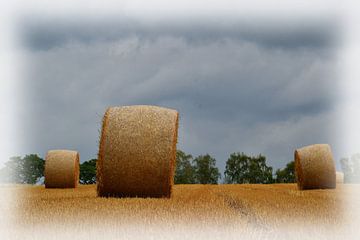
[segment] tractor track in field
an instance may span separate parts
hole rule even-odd
[[[262,221],[260,219],[256,214],[245,202],[230,195],[222,192],[223,193],[217,193],[216,195],[223,199],[229,208],[238,214],[246,219],[247,219],[248,223],[255,227],[256,228],[260,228],[265,230],[269,227]]]

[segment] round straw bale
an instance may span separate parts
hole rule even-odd
[[[306,189],[319,189],[336,188],[336,182],[335,167],[333,158],[330,146],[327,144],[316,144],[297,149],[295,151],[295,169],[297,181],[298,188],[301,190]]]
[[[337,183],[341,184],[344,183],[344,173],[342,172],[336,171],[336,183]]]
[[[114,107],[108,108],[103,118],[97,166],[97,190],[98,196],[109,197],[170,197],[173,183],[174,173],[174,167],[176,156],[176,150],[178,123],[178,112],[175,110],[154,106],[137,105],[133,106]]]
[[[63,150],[49,150],[46,156],[45,167],[45,188],[76,188],[78,184],[79,180],[79,154],[77,151]]]

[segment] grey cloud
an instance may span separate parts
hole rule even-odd
[[[24,110],[29,118],[22,123],[25,134],[21,151],[43,153],[52,148],[68,148],[81,150],[82,161],[96,156],[98,138],[102,115],[107,107],[117,105],[148,104],[157,105],[178,109],[180,114],[179,148],[195,155],[208,152],[216,157],[222,169],[229,154],[235,151],[242,151],[254,154],[264,153],[274,167],[281,167],[292,158],[292,150],[297,147],[318,142],[328,142],[337,144],[334,131],[335,106],[338,96],[335,63],[331,49],[327,45],[327,40],[314,34],[314,30],[289,32],[289,45],[276,40],[278,47],[270,47],[272,38],[284,39],[281,34],[268,36],[266,31],[243,29],[258,40],[253,41],[237,35],[236,30],[218,27],[207,29],[188,27],[170,29],[157,27],[157,32],[135,23],[133,30],[120,24],[114,34],[106,25],[96,31],[83,30],[66,24],[53,35],[49,34],[48,25],[39,27],[26,38],[30,45],[27,81],[22,85],[28,94],[24,97]],[[200,36],[195,42],[189,37]],[[37,40],[48,36],[52,40]],[[64,40],[69,36],[77,41]]]
[[[167,22],[166,21],[153,24],[136,19],[121,17],[120,18],[98,19],[97,21],[89,19],[84,19],[76,21],[70,21],[67,19],[24,19],[21,29],[25,45],[34,50],[47,50],[57,47],[61,47],[71,42],[80,42],[90,44],[96,42],[108,42],[132,36],[142,39],[151,39],[155,40],[160,36],[168,36],[178,38],[184,38],[190,43],[197,45],[211,42],[224,36],[227,38],[238,39],[271,48],[284,48],[288,49],[299,48],[321,48],[334,46],[337,42],[336,29],[339,27],[332,21],[319,21],[315,22],[310,19],[306,20],[302,19],[298,20],[266,20],[250,21],[247,19],[240,19],[236,21],[222,20],[197,19],[192,21],[181,19],[177,21]]]

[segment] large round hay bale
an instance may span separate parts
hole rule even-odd
[[[141,105],[137,106],[132,106],[114,107],[108,108],[103,118],[97,166],[97,190],[98,196],[113,197],[170,197],[173,183],[174,173],[174,168],[176,157],[176,150],[178,123],[178,112],[174,110],[155,106],[148,106]]]
[[[298,188],[301,190],[306,189],[319,189],[336,188],[336,180],[335,167],[333,158],[330,146],[327,144],[316,144],[297,149],[295,151],[295,169]]]
[[[337,183],[341,184],[344,183],[344,174],[345,173],[341,172],[336,171],[336,183],[339,184]]]
[[[49,150],[46,156],[45,165],[45,188],[73,188],[77,187],[79,180],[79,154],[77,151],[63,150]]]

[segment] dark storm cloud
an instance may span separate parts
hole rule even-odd
[[[331,46],[333,33],[327,26],[309,26],[291,25],[283,29],[273,26],[245,24],[232,25],[180,24],[147,24],[128,20],[122,22],[102,23],[71,23],[67,22],[27,23],[24,35],[29,55],[27,82],[23,82],[26,93],[23,112],[30,116],[22,123],[26,135],[22,151],[44,153],[49,149],[56,148],[79,149],[83,160],[96,157],[101,118],[107,106],[141,104],[159,105],[176,109],[180,112],[179,148],[195,155],[207,153],[215,155],[222,170],[229,153],[241,150],[251,154],[265,154],[272,166],[279,167],[291,160],[294,148],[318,142],[328,142],[335,145],[334,130],[336,114],[335,107],[338,94],[335,65]]]
[[[330,22],[323,22],[317,23],[307,20],[291,24],[287,24],[282,21],[270,23],[254,21],[237,22],[233,24],[224,25],[222,21],[207,21],[202,19],[194,22],[182,21],[169,23],[163,22],[156,24],[148,24],[129,18],[92,21],[81,21],[73,22],[61,20],[46,21],[42,20],[26,22],[23,26],[23,38],[26,46],[34,50],[48,50],[55,47],[60,47],[72,41],[79,41],[85,43],[90,43],[100,41],[112,41],[130,36],[135,36],[141,39],[155,39],[160,35],[165,36],[180,37],[186,39],[189,43],[196,44],[202,44],[222,37],[240,39],[244,41],[253,42],[266,47],[291,48],[307,47],[314,48],[321,48],[332,46],[336,41],[335,32]]]

